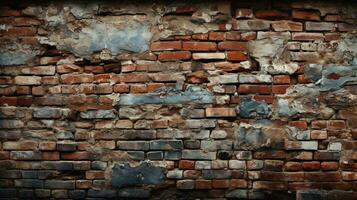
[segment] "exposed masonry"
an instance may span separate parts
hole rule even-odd
[[[0,12],[0,199],[118,199],[302,199],[355,199],[357,195],[357,70],[356,3],[349,1],[207,1],[139,2],[129,1],[113,2],[100,0],[85,2],[36,2],[1,4]]]

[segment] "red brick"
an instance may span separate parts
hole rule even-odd
[[[43,78],[42,76],[42,81],[44,85],[55,85],[59,83],[59,78],[55,76],[44,76]]]
[[[113,92],[113,90],[111,84],[104,83],[102,84],[94,85],[93,92],[96,94],[109,94]]]
[[[247,43],[245,42],[239,42],[227,41],[223,41],[225,42],[220,42],[218,45],[218,49],[221,50],[232,50],[243,51],[247,50]]]
[[[147,93],[147,86],[144,84],[132,84],[134,85],[130,85],[130,93]]]
[[[94,81],[97,83],[109,83],[111,78],[112,77],[108,74],[97,74],[99,75],[94,75]]]
[[[273,77],[273,83],[276,84],[290,84],[291,80],[289,75],[277,75]]]
[[[208,33],[203,33],[201,34],[194,34],[192,35],[192,39],[199,40],[208,40]]]
[[[287,162],[285,165],[285,170],[288,171],[301,171],[302,169],[302,163],[298,162]]]
[[[186,178],[189,179],[198,179],[201,175],[202,177],[202,175],[201,171],[197,170],[186,170],[183,172],[183,176],[186,180]]]
[[[341,120],[330,120],[327,126],[327,129],[330,130],[337,130],[346,129],[346,125],[345,121]]]
[[[246,180],[242,179],[231,179],[230,182],[230,186],[233,188],[247,188],[248,186],[248,182]]]
[[[161,61],[170,61],[185,60],[189,60],[191,57],[191,53],[188,51],[180,51],[176,52],[163,52],[159,54],[159,58],[157,58]]]
[[[302,165],[304,170],[309,171],[320,170],[320,162],[316,161],[311,161],[313,162],[303,162],[303,164]]]
[[[285,21],[280,21],[272,22],[272,27],[274,31],[302,31],[303,29],[303,24],[299,22],[286,21],[284,20]]]
[[[39,148],[41,150],[47,150],[45,151],[55,150],[56,148],[56,142],[50,141],[42,141],[41,143],[40,141]]]
[[[327,121],[323,120],[315,120],[311,122],[311,126],[312,128],[321,129],[327,128]]]
[[[312,21],[320,21],[320,16],[319,12],[313,11],[303,11],[293,10],[292,13],[292,17],[295,19],[305,20]]]
[[[225,33],[223,32],[210,32],[209,35],[209,40],[220,41],[220,40],[224,40],[225,38]]]
[[[2,34],[6,36],[14,37],[25,36],[34,36],[36,33],[36,29],[31,27],[14,27],[4,30],[0,30],[0,34]]]
[[[85,66],[84,69],[85,72],[94,73],[104,73],[104,67],[102,66]]]
[[[198,189],[211,189],[212,187],[212,181],[210,180],[196,180],[195,183],[195,188]]]
[[[196,51],[216,51],[217,47],[216,43],[212,42],[198,42],[187,41],[183,42],[183,50]]]
[[[341,176],[340,172],[307,172],[309,173],[305,173],[306,180],[312,181],[315,182],[337,182],[341,180]]]
[[[256,18],[267,19],[278,19],[287,18],[289,17],[289,13],[283,11],[275,10],[260,10],[255,12],[255,16]]]
[[[59,152],[42,152],[42,156],[41,154],[42,158],[40,159],[45,160],[60,160],[60,157]]]
[[[88,83],[93,82],[94,76],[91,74],[64,74],[66,75],[61,75],[61,82],[65,84],[71,84]]]
[[[253,189],[271,190],[286,190],[287,186],[287,184],[283,182],[277,182],[261,181],[257,181],[253,182]]]
[[[241,38],[241,37],[240,33],[236,32],[226,32],[226,36],[225,34],[226,40],[240,40]]]
[[[154,51],[173,50],[181,50],[182,48],[182,42],[180,41],[166,41],[168,42],[164,41],[166,42],[155,42],[151,44],[151,50]]]
[[[310,136],[312,140],[322,140],[327,139],[327,131],[321,130],[311,130]]]
[[[339,166],[339,163],[337,162],[327,161],[325,162],[321,162],[321,170],[326,171],[334,171],[338,170]]]
[[[307,130],[308,126],[308,125],[306,121],[291,121],[290,123],[289,121],[289,126],[293,126],[302,130]]]
[[[61,159],[68,160],[85,160],[89,159],[89,153],[85,151],[79,151],[77,152],[65,153],[61,153]]]
[[[128,93],[129,91],[129,85],[127,84],[117,84],[113,86],[113,91],[117,93]]]
[[[245,33],[241,33],[241,38],[244,42],[245,41],[255,40],[257,36],[256,32],[243,32]]]
[[[252,98],[254,98],[254,100],[267,103],[268,104],[273,104],[274,100],[274,96],[266,95],[256,95]]]
[[[0,105],[16,106],[17,104],[17,97],[0,97]]]
[[[120,81],[123,82],[131,83],[140,82],[148,82],[149,80],[149,78],[147,74],[122,74],[120,77]]]
[[[325,33],[325,41],[329,42],[330,41],[339,40],[341,37],[342,36],[338,33]]]
[[[273,85],[272,88],[272,93],[277,94],[285,94],[287,89],[288,87],[289,89],[289,85]]]
[[[269,85],[246,85],[242,84],[244,85],[239,85],[238,92],[242,94],[270,94],[271,92],[271,86]]]
[[[150,92],[154,92],[160,88],[164,86],[164,84],[162,83],[149,83],[148,82],[147,87],[149,94]]]
[[[214,64],[216,68],[217,68],[223,71],[228,72],[234,72],[243,71],[244,69],[240,63],[223,62],[218,62]]]
[[[191,36],[189,35],[177,35],[176,37],[175,35],[175,40],[190,40],[191,38]]]
[[[188,82],[193,83],[203,83],[208,81],[208,74],[204,71],[198,71],[191,73],[188,77]]]
[[[213,181],[212,179],[212,188],[229,188],[229,180],[218,179],[214,179]]]
[[[240,51],[228,51],[227,54],[227,60],[230,61],[242,61],[247,60],[247,58],[246,54]]]
[[[209,117],[235,117],[236,115],[235,109],[233,108],[206,108],[206,116]]]
[[[188,170],[193,169],[191,170],[195,169],[195,161],[185,160],[180,160],[179,163],[179,169],[183,169]]]

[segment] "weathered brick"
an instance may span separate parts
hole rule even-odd
[[[322,22],[305,22],[305,30],[310,31],[331,31],[335,28],[335,24],[334,23]]]
[[[154,51],[172,50],[181,50],[182,46],[181,42],[179,41],[175,41],[171,42],[171,41],[169,42],[164,41],[160,42],[155,42],[151,44],[151,50]]]
[[[296,32],[304,30],[303,29],[303,24],[299,22],[285,21],[275,21],[277,22],[272,22],[272,27],[274,31],[292,31]]]
[[[218,49],[221,50],[230,50],[245,51],[247,50],[247,46],[246,42],[239,42],[229,41],[226,41],[218,43]]]
[[[223,53],[193,53],[192,56],[193,60],[216,60],[225,59],[226,55]]]
[[[320,14],[318,12],[314,11],[305,11],[293,10],[292,15],[292,16],[294,19],[305,20],[316,21],[320,21]]]
[[[16,76],[14,80],[15,84],[20,85],[40,85],[41,83],[41,79],[42,81],[41,77],[35,76]]]
[[[176,52],[164,52],[160,53],[158,59],[161,61],[170,61],[185,60],[189,60],[191,57],[191,53],[188,51],[178,51]]]
[[[206,116],[209,117],[234,117],[236,116],[236,112],[234,108],[206,108]]]

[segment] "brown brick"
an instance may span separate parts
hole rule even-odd
[[[196,180],[195,183],[195,188],[198,189],[211,189],[212,187],[212,181],[210,180],[204,180],[200,179],[202,180]]]
[[[209,40],[220,41],[220,40],[224,40],[225,38],[225,33],[223,32],[210,32],[209,35]]]
[[[212,188],[229,188],[229,180],[215,179],[213,180],[212,181]]]

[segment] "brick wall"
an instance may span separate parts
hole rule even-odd
[[[107,1],[74,2],[35,2],[2,4],[0,10],[0,198],[9,199],[24,198],[72,198],[231,199],[356,199],[357,167],[357,72],[356,3],[349,1],[251,1],[170,2],[128,2],[115,3]]]

